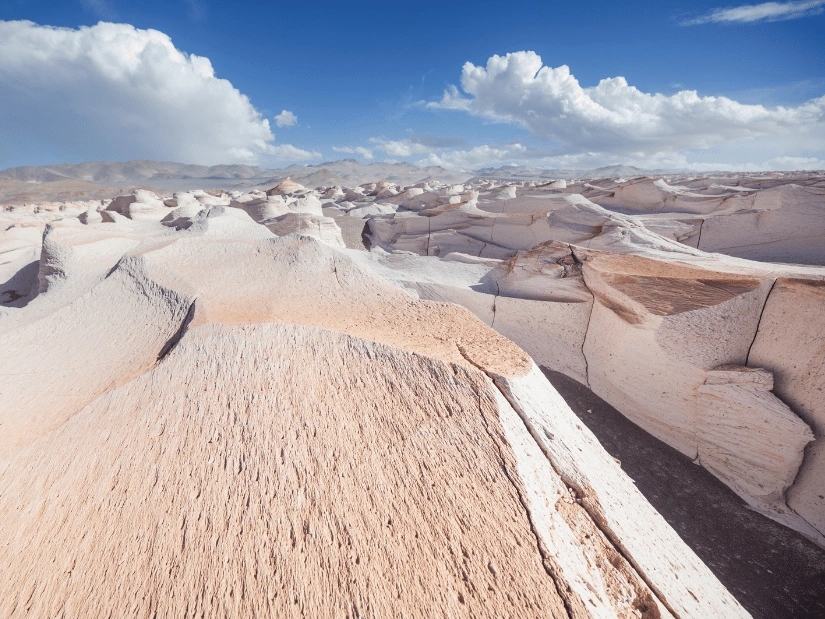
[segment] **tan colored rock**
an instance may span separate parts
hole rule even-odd
[[[821,318],[807,315],[804,323],[792,321],[796,335],[785,344],[781,327],[757,363],[748,356],[761,320],[771,313],[765,303],[776,276],[825,279],[823,270],[789,265],[767,265],[701,252],[714,237],[703,234],[725,220],[718,237],[732,242],[720,250],[734,255],[753,240],[755,256],[774,261],[772,237],[793,248],[799,261],[817,262],[817,223],[807,220],[824,207],[820,176],[776,174],[755,178],[718,177],[603,181],[559,187],[478,183],[468,201],[373,217],[368,222],[375,245],[388,252],[408,252],[442,259],[441,281],[411,259],[405,266],[380,258],[392,270],[399,267],[406,271],[388,277],[421,297],[458,302],[528,351],[540,364],[578,379],[657,437],[700,462],[700,445],[704,445],[709,468],[754,506],[825,545],[825,524],[821,519],[825,463],[818,442],[812,443],[809,425],[820,436],[809,414],[793,402],[809,372],[797,362],[777,373],[777,398],[768,391],[707,385],[708,373],[727,363],[774,369],[773,357],[781,357],[780,366],[804,351],[816,360]],[[585,262],[584,277],[559,278],[559,264],[535,258],[555,243],[570,247]],[[476,280],[451,284],[456,263],[471,256],[492,263]],[[808,518],[794,516],[783,499],[794,499]],[[759,230],[733,224],[755,216],[759,221]],[[722,436],[725,419],[743,430]],[[819,416],[825,410],[820,402],[810,404]],[[578,286],[581,297],[563,298]],[[788,304],[777,317],[794,312]],[[798,385],[782,391],[782,383]],[[423,205],[427,194],[417,194]]]
[[[584,347],[590,387],[645,429],[688,456],[699,461],[753,505],[767,511],[773,509],[776,518],[793,524],[793,514],[786,515],[783,493],[793,483],[805,446],[812,438],[809,426],[769,392],[771,384],[764,371],[756,374],[764,383],[754,382],[750,372],[723,371],[717,367],[732,364],[744,366],[772,281],[731,275],[626,256],[599,255],[584,262],[584,279],[596,298]],[[797,519],[795,527],[818,539],[818,534]]]
[[[340,228],[333,218],[302,213],[291,212],[278,218],[274,221],[268,220],[266,224],[267,228],[275,234],[281,236],[292,234],[297,234],[314,238],[332,246],[345,247]]]
[[[703,222],[699,246],[701,250],[757,260],[825,265],[825,187],[807,187],[794,184],[789,184],[760,191],[751,196],[750,204],[743,204],[740,209],[727,213],[707,217]]]
[[[293,181],[288,177],[276,186],[266,191],[266,196],[289,194],[307,189],[302,185]]]
[[[767,370],[727,365],[707,372],[704,384],[699,387],[697,440],[699,462],[743,496],[747,497],[752,505],[781,514],[791,513],[785,504],[784,495],[794,482],[803,459],[805,447],[814,437],[810,427],[785,404],[771,393],[773,386],[773,374]]]

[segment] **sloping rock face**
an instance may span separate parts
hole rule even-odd
[[[784,492],[793,484],[807,444],[815,438],[809,426],[770,391],[773,386],[771,372],[744,368],[772,281],[669,264],[665,270],[659,262],[631,256],[600,255],[585,260],[585,278],[596,299],[584,347],[588,368],[588,383],[596,394],[609,397],[627,416],[662,440],[702,464],[758,508],[773,512],[785,522],[796,520],[796,526],[814,533],[784,505]]]
[[[0,574],[0,616],[291,616],[690,617],[747,617],[746,613],[656,512],[556,393],[526,353],[458,305],[416,298],[386,280],[391,268],[366,252],[342,250],[333,240],[290,233],[274,235],[269,214],[231,206],[267,197],[202,193],[162,197],[144,195],[62,217],[30,218],[44,230],[36,270],[0,316]],[[564,283],[550,302],[593,305],[573,254],[552,246],[531,257],[533,267]],[[532,272],[515,261],[501,266],[503,290],[515,290]],[[289,212],[313,215],[314,203],[305,196],[282,194]],[[15,230],[26,213],[17,210],[8,225]],[[540,289],[527,301],[547,303]]]
[[[821,265],[825,258],[818,230],[825,208],[822,176],[773,174],[748,178],[694,178],[578,181],[558,187],[485,181],[455,189],[432,187],[412,204],[402,202],[396,214],[374,215],[368,222],[375,248],[366,260],[391,281],[424,298],[452,301],[464,305],[482,320],[523,347],[539,364],[577,379],[658,438],[702,464],[757,509],[825,546],[823,435],[822,367],[823,297],[824,267],[773,263],[785,260]],[[706,230],[718,230],[728,245],[711,244]],[[753,216],[760,225],[738,225]],[[772,263],[738,259],[742,255]],[[730,256],[701,251],[708,248]]]

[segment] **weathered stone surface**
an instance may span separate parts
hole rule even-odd
[[[825,336],[821,324],[825,302],[825,279],[778,278],[767,301],[748,360],[748,365],[765,367],[774,373],[775,393],[811,426],[817,439],[808,446],[802,466],[795,482],[788,492],[788,505],[819,531],[825,531],[825,406]]]
[[[311,190],[286,181],[270,192],[191,191],[162,196],[141,190],[110,203],[78,203],[7,209],[0,249],[9,255],[0,327],[0,373],[9,378],[0,389],[0,538],[0,569],[15,576],[0,584],[0,614],[50,614],[61,608],[83,615],[221,613],[231,616],[449,615],[615,617],[734,617],[747,615],[642,497],[541,375],[534,361],[580,380],[648,431],[698,461],[755,507],[822,544],[821,487],[825,465],[819,377],[823,269],[759,263],[702,251],[717,233],[734,241],[723,250],[735,256],[751,232],[760,238],[759,258],[768,259],[795,229],[759,222],[756,230],[735,223],[751,210],[803,218],[818,208],[818,186],[797,177],[766,180],[660,179],[531,184],[479,182],[447,186],[430,179],[409,187],[386,181]],[[369,225],[371,252],[346,250],[336,218]],[[817,262],[817,244],[805,242],[806,262]]]

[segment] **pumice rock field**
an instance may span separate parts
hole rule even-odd
[[[825,176],[816,173],[511,180],[483,177],[392,180],[385,174],[351,185],[283,179],[236,188],[177,191],[143,188],[112,198],[96,194],[59,202],[12,200],[0,209],[0,617],[465,617],[731,618],[752,616],[740,592],[731,590],[653,505],[544,375],[563,374],[719,481],[780,535],[794,536],[815,555],[825,542]]]

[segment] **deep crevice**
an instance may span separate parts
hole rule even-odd
[[[157,362],[162,361],[175,347],[186,333],[190,324],[194,317],[196,308],[196,299],[194,299],[190,305],[186,315],[179,328],[173,336],[165,343],[157,357]]]
[[[110,268],[105,274],[103,278],[104,279],[105,279],[109,277],[120,267],[123,262],[126,256],[122,256],[117,262],[117,263]]]
[[[481,411],[481,416],[485,431],[495,447],[503,473],[513,488],[525,514],[531,532],[535,539],[536,548],[541,560],[542,567],[554,586],[563,605],[568,618],[572,619],[574,614],[567,598],[563,593],[556,576],[548,565],[551,561],[544,551],[540,536],[534,524],[530,509],[517,482],[512,476],[508,468],[501,448],[500,439],[496,438],[490,429],[486,416]],[[459,348],[465,359],[487,375],[492,380],[488,373],[464,355],[464,351]],[[481,404],[481,396],[479,393],[479,410],[483,411]],[[493,380],[493,385],[497,388]]]
[[[700,225],[699,236],[697,240],[697,244],[696,248],[701,251],[702,251],[700,246],[701,242],[701,238],[703,226],[705,221],[704,217],[703,219],[700,220]]]
[[[768,293],[766,296],[761,309],[752,341],[749,346],[746,357],[744,365],[749,368],[749,357],[751,353],[751,350],[756,340],[767,303],[776,284],[777,280],[775,278]]]
[[[428,222],[428,226],[427,243],[426,251],[425,255],[428,256],[430,255],[431,230],[431,225],[432,217],[427,218]]]
[[[340,278],[338,273],[336,261],[334,259],[333,264],[333,270],[336,280],[338,287],[342,289],[343,287],[341,284]]]
[[[590,312],[588,317],[588,321],[582,342],[581,349],[582,358],[584,359],[585,367],[585,384],[587,388],[592,390],[589,380],[589,364],[585,352],[585,346],[589,332],[590,324],[596,301],[595,297],[591,290],[591,295],[593,295]]]
[[[492,319],[490,327],[492,330],[494,327],[496,317],[497,305],[497,300],[500,295],[500,287],[497,280],[495,281],[496,289],[496,294],[494,295],[492,313]]]
[[[576,255],[572,245],[567,245],[576,264],[581,268],[582,283],[591,295],[592,299],[590,312],[588,316],[588,320],[581,346],[581,353],[585,363],[585,384],[587,388],[592,390],[589,381],[589,364],[585,352],[585,346],[589,332],[592,316],[596,302],[595,294],[588,287],[584,277],[583,263]]]

